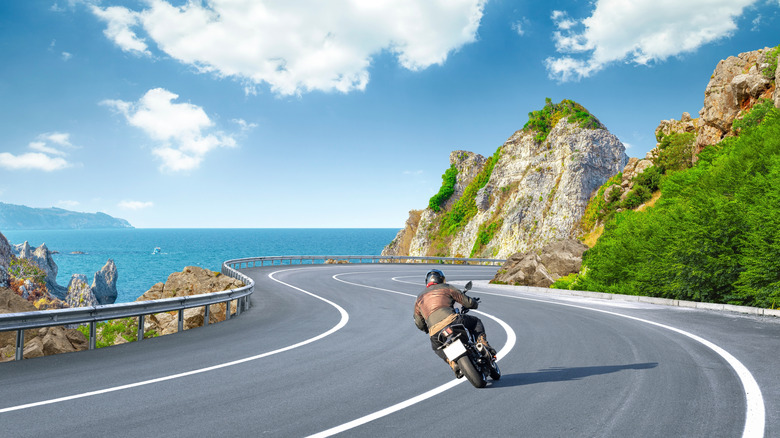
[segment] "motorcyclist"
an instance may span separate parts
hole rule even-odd
[[[460,377],[459,370],[455,362],[448,360],[444,352],[438,348],[442,345],[436,334],[451,323],[462,323],[468,330],[477,335],[477,340],[483,344],[495,358],[497,352],[488,344],[483,324],[480,319],[472,315],[456,313],[454,309],[455,301],[468,309],[477,309],[480,298],[473,298],[466,295],[456,288],[448,284],[442,271],[435,269],[428,272],[425,277],[426,289],[418,295],[414,309],[414,320],[417,328],[429,334],[432,347],[435,353],[451,366],[456,375]]]

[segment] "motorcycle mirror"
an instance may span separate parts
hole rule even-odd
[[[464,290],[466,291],[470,290],[472,287],[472,281],[470,281],[465,285]]]

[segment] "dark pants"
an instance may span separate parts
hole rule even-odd
[[[477,338],[481,335],[485,334],[484,326],[479,318],[471,315],[458,314],[452,324],[462,324]],[[438,339],[438,335],[435,335],[430,337],[432,348],[436,354],[446,362],[448,362],[447,358],[443,350],[438,349],[442,344]]]

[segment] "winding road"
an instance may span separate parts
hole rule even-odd
[[[534,288],[486,285],[497,267],[440,265],[450,283],[462,286],[469,279],[476,283],[470,295],[483,298],[477,315],[484,321],[491,344],[498,350],[503,379],[475,390],[465,379],[456,380],[451,370],[431,350],[426,336],[415,328],[412,319],[413,302],[431,265],[410,264],[275,266],[242,270],[257,282],[250,309],[230,321],[166,336],[109,348],[0,364],[0,437],[84,436],[183,437],[425,436],[570,437],[780,437],[780,320],[718,312],[565,296]]]

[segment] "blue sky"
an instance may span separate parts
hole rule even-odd
[[[697,117],[709,79],[719,59],[780,43],[780,0],[594,0],[590,1],[424,0],[279,0],[146,0],[29,0],[0,2],[0,117],[4,128],[0,148],[0,202],[106,213],[129,220],[135,227],[402,227],[410,209],[422,209],[437,191],[451,151],[464,149],[488,156],[527,121],[528,112],[541,109],[547,96],[556,102],[568,97],[584,105],[626,144],[628,156],[643,157],[655,144],[654,129],[662,119],[680,118],[683,111]]]

